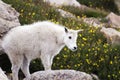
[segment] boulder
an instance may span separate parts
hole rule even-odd
[[[25,78],[27,79],[23,79],[25,80],[93,80],[92,76],[84,72],[77,71],[73,70],[49,70],[47,71],[39,71],[32,74],[30,79]]]
[[[42,1],[50,3],[50,5],[58,7],[63,6],[71,6],[80,7],[82,5],[76,0],[44,0]]]
[[[117,15],[112,12],[105,18],[108,19],[108,24],[112,27],[116,28],[120,28],[120,16]]]
[[[59,12],[62,17],[67,18],[75,18],[76,20],[76,18],[72,13],[65,11],[61,9],[58,9],[55,11]]]
[[[2,50],[1,45],[2,37],[12,28],[20,25],[19,18],[18,20],[19,14],[15,9],[10,6],[12,5],[9,5],[0,0],[0,51]],[[1,55],[2,52],[0,52]]]
[[[120,32],[112,28],[108,28],[102,27],[101,31],[100,29],[101,33],[103,33],[103,35],[107,38],[107,42],[110,44],[115,45],[120,45]]]
[[[101,27],[106,24],[102,23],[101,23],[99,19],[91,17],[92,18],[84,18],[83,21],[84,22],[87,24],[91,26],[97,27]]]
[[[8,80],[7,76],[5,75],[1,68],[0,69],[0,80]]]

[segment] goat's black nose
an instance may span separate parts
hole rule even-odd
[[[74,47],[74,50],[78,49],[76,48],[78,47]]]

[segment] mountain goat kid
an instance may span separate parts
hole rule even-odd
[[[42,22],[37,22],[29,25],[19,26],[15,28],[14,28],[8,32],[8,33],[4,38],[2,42],[2,46],[9,58],[11,62],[12,66],[12,68],[13,80],[18,80],[18,74],[20,67],[23,73],[24,73],[25,77],[30,78],[30,74],[29,69],[30,61],[37,58],[41,58],[41,60],[46,71],[47,70],[51,70],[51,66],[53,61],[54,56],[56,56],[61,50],[65,45],[71,50],[73,51],[77,50],[76,39],[77,41],[77,33],[83,30],[72,30],[68,29],[63,26],[58,25],[48,21],[44,21]]]

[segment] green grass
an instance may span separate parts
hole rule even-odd
[[[63,6],[62,9],[66,11],[70,12],[77,16],[84,17],[82,16],[91,17],[96,17],[94,18],[100,17],[104,17],[108,15],[108,11],[107,13],[106,11],[97,9],[85,7],[84,9],[74,7],[70,6]]]
[[[44,3],[40,0],[17,0],[2,0],[5,1],[7,3],[12,4],[12,5],[20,14],[20,21],[22,25],[25,24],[27,24],[38,21],[49,20],[58,24],[61,24],[69,28],[74,29],[84,29],[84,31],[83,32],[79,34],[78,41],[78,50],[75,52],[70,51],[69,49],[65,47],[60,53],[60,54],[55,57],[54,62],[52,66],[52,69],[74,69],[79,71],[83,71],[89,73],[93,73],[97,75],[98,75],[101,80],[119,80],[120,76],[120,53],[120,48],[119,46],[114,47],[114,48],[110,45],[106,43],[106,39],[104,37],[100,32],[100,28],[91,27],[81,21],[77,21],[76,19],[68,18],[62,18],[58,12],[56,12],[55,8],[52,7],[48,4]],[[92,9],[92,12],[91,10],[86,12],[85,11],[81,12],[79,9],[72,7],[64,7],[64,10],[70,11],[72,13],[76,16],[81,16],[80,19],[84,17],[84,16],[91,17],[101,17],[104,19],[105,14],[101,12],[99,13],[95,10]],[[43,67],[39,60],[38,59],[33,61],[32,62],[30,67],[31,73],[35,71],[42,70],[43,70]],[[74,11],[75,9],[75,13]]]
[[[119,11],[117,7],[114,2],[116,0],[76,0],[82,4],[84,4],[90,7],[95,8],[99,8],[100,10],[105,9],[103,10],[111,11],[115,13],[119,13]]]

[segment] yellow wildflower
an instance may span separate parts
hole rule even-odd
[[[85,41],[87,40],[85,37],[81,38]]]
[[[111,62],[110,60],[110,64],[113,64],[112,60]]]

